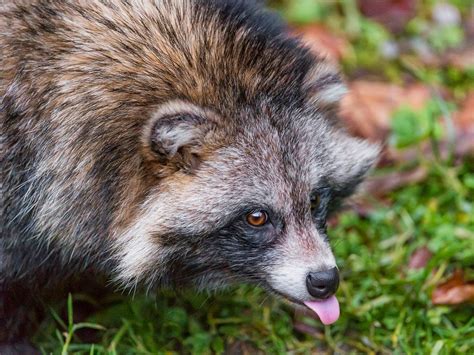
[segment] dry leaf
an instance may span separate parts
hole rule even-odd
[[[410,258],[408,268],[411,269],[420,269],[424,268],[432,256],[432,254],[426,246],[424,246],[414,251]]]
[[[433,291],[431,299],[432,299],[432,303],[438,305],[442,304],[447,305],[454,305],[462,303],[474,302],[474,283],[469,283],[464,280],[464,276],[462,270],[457,270],[451,277],[448,281],[440,285]]]
[[[358,2],[361,12],[365,15],[379,22],[393,32],[400,32],[408,21],[409,20],[416,15],[416,10],[417,0],[359,0]]]
[[[301,333],[306,334],[315,338],[323,339],[324,338],[324,334],[321,330],[311,326],[302,322],[295,322],[294,327],[295,329]]]
[[[461,159],[465,157],[466,156],[474,156],[474,129],[471,127],[470,131],[463,133],[458,134],[456,138],[455,149],[455,156],[457,159]]]
[[[226,348],[224,353],[227,355],[245,355],[258,354],[262,354],[264,353],[260,350],[255,348],[253,344],[247,341],[242,341],[238,340],[234,342],[229,344]]]
[[[462,105],[461,110],[454,115],[453,116],[454,123],[456,127],[461,133],[474,132],[474,90],[467,95],[465,100]]]
[[[327,57],[330,61],[337,62],[347,54],[349,47],[347,40],[334,34],[327,28],[319,24],[312,24],[307,26],[303,26],[296,28],[292,31],[295,35],[299,36],[304,43],[317,55]]]
[[[391,117],[395,110],[401,106],[406,105],[415,109],[421,109],[426,103],[431,96],[430,91],[427,87],[420,84],[411,85],[405,88],[392,84],[380,82],[359,81],[355,81],[349,84],[349,92],[343,100],[341,106],[341,117],[347,124],[351,132],[358,136],[375,140],[384,140],[389,133]]]
[[[398,171],[394,172],[381,176],[377,176],[369,178],[365,185],[365,189],[371,194],[375,196],[380,197],[386,195],[387,193],[404,186],[418,183],[426,179],[428,172],[427,168],[420,166],[412,170],[408,171]]]
[[[452,52],[448,52],[446,55],[446,60],[447,64],[456,68],[463,70],[474,67],[474,47],[468,47],[460,51]]]

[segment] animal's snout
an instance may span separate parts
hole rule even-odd
[[[333,295],[336,291],[339,285],[339,275],[338,270],[335,266],[334,268],[328,270],[316,272],[311,272],[307,275],[306,282],[307,289],[310,295],[318,299],[325,299]]]

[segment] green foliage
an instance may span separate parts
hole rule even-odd
[[[383,42],[389,40],[390,36],[386,29],[381,25],[373,21],[363,18],[360,19],[359,26],[360,31],[354,39],[353,46],[354,44],[354,58],[347,58],[345,64],[353,66],[355,68],[377,68],[378,71],[384,66],[386,61],[382,58],[380,49]]]
[[[318,0],[300,0],[298,1],[292,1],[288,3],[284,10],[285,10],[284,15],[290,22],[298,24],[305,24],[322,21],[325,17],[329,15],[330,9],[331,4],[327,2],[322,2]]]
[[[459,46],[463,42],[464,38],[464,33],[462,28],[458,26],[441,26],[433,28],[430,32],[429,31],[428,40],[432,47],[438,51],[438,52],[442,52],[450,48]]]
[[[391,122],[392,126],[391,144],[397,147],[401,148],[420,143],[421,142],[429,138],[437,140],[441,139],[444,133],[444,129],[440,122],[440,119],[443,114],[438,100],[431,100],[422,110],[416,111],[407,106],[399,108],[395,113]]]

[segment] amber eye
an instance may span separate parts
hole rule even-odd
[[[313,194],[311,197],[310,201],[311,205],[311,211],[313,212],[318,209],[321,199],[319,195],[317,194]]]
[[[260,227],[264,225],[268,222],[268,214],[264,211],[254,211],[256,212],[249,213],[246,217],[247,223],[248,223],[252,226],[256,227]]]

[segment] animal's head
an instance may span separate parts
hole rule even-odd
[[[150,176],[149,188],[135,220],[126,229],[122,237],[119,266],[119,278],[126,283],[143,282],[150,285],[162,284],[176,286],[195,284],[201,288],[213,288],[235,282],[253,282],[297,304],[305,303],[316,311],[324,322],[330,322],[337,317],[338,309],[333,296],[339,284],[337,267],[326,232],[326,220],[329,213],[356,189],[376,159],[379,147],[346,135],[338,126],[336,117],[337,105],[345,90],[338,74],[324,61],[314,58],[294,40],[283,38],[266,17],[260,22],[247,15],[254,24],[228,26],[235,16],[217,18],[214,12],[201,40],[198,23],[193,27],[194,39],[192,50],[197,54],[182,58],[207,58],[195,64],[196,71],[183,59],[183,64],[173,63],[185,74],[169,99],[154,110],[143,130],[141,140],[141,153]],[[224,38],[214,43],[209,38]]]
[[[124,238],[123,258],[120,265],[121,277],[127,282],[142,281],[146,283],[178,286],[194,284],[201,288],[213,288],[233,282],[253,282],[298,304],[305,303],[317,311],[324,322],[330,322],[336,318],[338,312],[333,295],[339,284],[338,271],[326,232],[327,215],[346,197],[354,191],[376,159],[378,148],[344,133],[314,108],[312,103],[300,108],[279,108],[263,100],[259,106],[245,107],[231,116],[181,101],[171,101],[159,107],[150,120],[143,133],[143,154],[150,170],[157,180],[140,210],[139,217],[129,229]],[[327,302],[309,302],[323,299]]]

